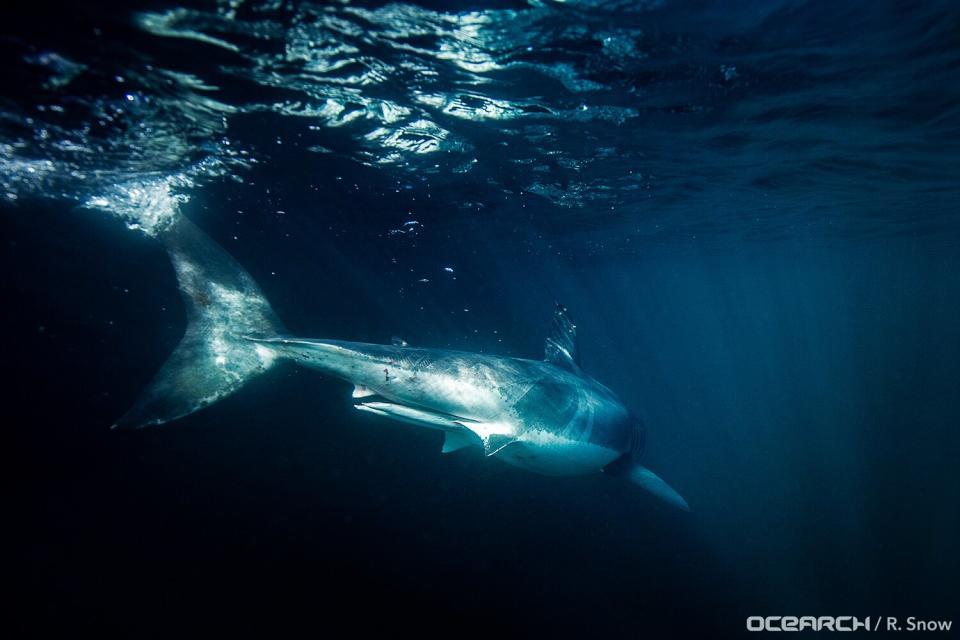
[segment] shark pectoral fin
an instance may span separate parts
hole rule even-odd
[[[651,471],[642,465],[635,464],[628,471],[626,475],[629,480],[635,484],[641,487],[659,499],[673,506],[685,511],[690,511],[690,507],[681,495],[678,493],[664,481]]]
[[[690,511],[690,507],[682,496],[654,473],[634,460],[630,454],[626,454],[604,468],[604,471],[614,476],[624,478],[641,487],[659,499],[675,507],[685,511]]]
[[[446,431],[442,449],[442,453],[450,453],[474,445],[481,444],[477,437],[469,431]]]

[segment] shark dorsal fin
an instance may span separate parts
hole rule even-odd
[[[578,373],[580,369],[576,332],[576,326],[570,319],[565,306],[557,303],[553,317],[551,329],[545,342],[545,351],[544,360],[551,363],[571,370]]]

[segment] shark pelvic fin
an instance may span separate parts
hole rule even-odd
[[[463,419],[458,419],[453,422],[478,438],[482,442],[486,456],[490,457],[517,440],[515,426],[505,422],[486,422]]]
[[[494,433],[483,438],[484,451],[486,456],[489,457],[494,455],[517,440],[512,436]]]
[[[358,384],[354,386],[352,394],[352,398],[363,398],[377,395],[376,393],[364,385]]]
[[[471,433],[466,431],[447,431],[445,435],[442,449],[442,453],[450,453],[473,445],[480,444],[479,440]]]
[[[580,367],[576,331],[576,326],[571,320],[565,307],[557,302],[554,314],[551,329],[545,342],[544,360],[558,366],[563,367],[575,372],[580,372]]]

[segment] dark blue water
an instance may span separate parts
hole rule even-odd
[[[309,4],[269,2],[76,7],[39,3],[3,20],[0,114],[0,174],[7,428],[13,437],[14,499],[5,521],[15,531],[17,635],[91,632],[111,636],[229,633],[328,635],[336,629],[397,632],[722,637],[745,635],[750,615],[845,615],[957,620],[960,419],[960,13],[954,3],[656,2]],[[566,303],[577,323],[584,369],[614,389],[648,424],[646,461],[684,495],[693,511],[683,515],[608,477],[545,478],[504,466],[469,451],[440,456],[441,436],[353,411],[347,385],[295,367],[272,372],[225,401],[163,428],[117,434],[107,429],[132,403],[180,339],[186,322],[173,271],[151,230],[178,215],[188,215],[251,272],[293,334],[373,342],[400,336],[412,344],[539,358],[555,301]]]

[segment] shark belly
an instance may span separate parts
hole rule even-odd
[[[595,473],[620,456],[619,452],[602,445],[574,440],[545,431],[529,431],[517,436],[515,426],[508,422],[476,422],[460,417],[382,400],[374,399],[355,404],[356,409],[393,420],[445,432],[444,453],[471,446],[482,447],[487,451],[489,456],[512,466],[544,475],[559,476],[571,476]]]
[[[620,453],[603,445],[571,439],[544,431],[535,431],[525,433],[512,443],[504,447],[493,456],[513,466],[544,475],[559,476],[572,476],[598,473],[607,465],[619,457]]]

